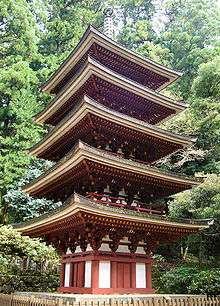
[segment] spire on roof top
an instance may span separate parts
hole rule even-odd
[[[108,7],[104,9],[104,34],[111,38],[113,38],[113,34],[114,30],[113,25],[113,17],[112,19],[113,13],[113,8],[109,7]]]

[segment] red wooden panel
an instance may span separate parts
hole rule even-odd
[[[77,273],[78,271],[77,276],[77,285],[75,286],[82,288],[80,287],[84,287],[84,272],[85,274],[84,268],[85,264],[84,262],[80,262],[76,265],[78,266]]]
[[[117,262],[111,262],[111,288],[117,288]]]
[[[131,264],[129,263],[125,263],[123,264],[124,266],[123,276],[124,278],[124,284],[123,288],[131,288]]]
[[[72,284],[73,282],[73,287],[77,287],[77,281],[78,267],[78,263],[74,263],[73,268],[73,280]]]
[[[117,288],[123,288],[124,284],[124,264],[122,263],[117,263]]]

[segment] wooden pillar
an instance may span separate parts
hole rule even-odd
[[[92,289],[98,289],[99,287],[99,261],[97,260],[93,260],[92,263]]]
[[[77,283],[77,287],[82,288],[84,287],[84,283],[85,267],[85,262],[83,261],[81,262],[78,263],[78,268]]]
[[[152,262],[148,263],[146,265],[146,287],[150,289],[152,288],[152,275],[151,277],[152,269]]]
[[[111,288],[112,288],[116,289],[117,287],[117,262],[115,261],[114,260],[111,264]]]
[[[135,289],[136,287],[136,262],[132,262],[131,265],[131,288]]]
[[[70,263],[70,274],[69,287],[72,287],[73,285],[73,267],[74,267],[73,263]]]
[[[60,273],[60,287],[64,287],[64,283],[65,273],[65,264],[61,262]]]

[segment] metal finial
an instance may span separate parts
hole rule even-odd
[[[104,10],[104,34],[111,38],[113,38],[114,27],[113,26],[113,19],[112,17],[114,12],[113,9],[114,8],[108,7]]]

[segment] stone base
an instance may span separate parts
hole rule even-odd
[[[155,292],[151,285],[151,270],[152,260],[143,255],[135,255],[128,253],[119,253],[115,254],[107,252],[101,252],[97,253],[91,252],[86,252],[79,254],[67,254],[62,256],[61,285],[58,291],[64,293],[91,294],[151,294]]]

